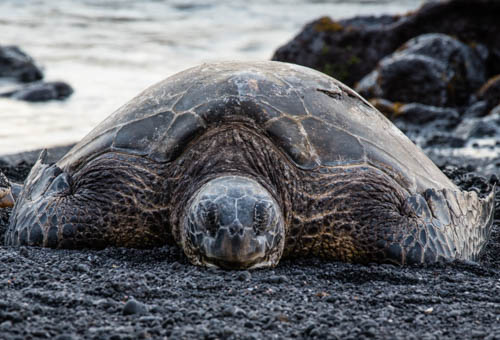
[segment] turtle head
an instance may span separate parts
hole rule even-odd
[[[8,180],[5,175],[1,172],[0,173],[0,208],[3,208],[10,207],[14,206],[14,199],[12,193],[11,186]]]
[[[181,234],[184,251],[190,260],[195,264],[220,267],[230,269],[241,269],[273,266],[278,263],[284,249],[284,222],[280,207],[276,201],[264,187],[254,180],[239,176],[224,176],[212,180],[201,187],[194,195],[186,208],[184,223]]]

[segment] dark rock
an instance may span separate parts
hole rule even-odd
[[[500,74],[491,78],[479,89],[477,94],[478,98],[483,100],[487,102],[488,109],[490,109],[500,104]]]
[[[145,314],[147,311],[147,306],[142,303],[134,299],[129,299],[125,304],[122,311],[124,315]]]
[[[490,115],[500,115],[500,105],[497,105],[497,106],[493,108],[490,112]]]
[[[237,279],[241,281],[247,281],[251,279],[251,273],[248,271],[240,271],[236,276]]]
[[[62,334],[54,338],[56,340],[74,340],[76,339],[73,335],[69,334]]]
[[[473,118],[464,120],[456,127],[455,131],[455,135],[458,137],[466,140],[476,138],[474,139],[489,138],[496,136],[500,136],[500,114],[496,113],[484,117],[478,118]]]
[[[40,82],[36,83],[30,84],[15,90],[3,93],[0,93],[0,97],[4,97],[32,102],[40,102],[52,100],[63,100],[69,97],[73,92],[73,90],[71,86],[63,82]]]
[[[10,181],[19,182],[23,182],[29,173],[33,164],[33,163],[20,162],[16,165],[10,164],[5,160],[0,157],[0,170],[8,177]]]
[[[29,252],[26,247],[23,247],[19,248],[19,254],[24,257],[27,258],[29,257]]]
[[[372,104],[389,118],[413,141],[418,145],[426,150],[429,148],[461,148],[466,146],[467,141],[463,135],[456,136],[454,129],[461,123],[462,119],[459,109],[431,106],[417,103],[403,104],[398,102],[394,103],[384,99],[377,98],[370,100]]]
[[[0,46],[0,78],[11,78],[23,82],[31,82],[43,79],[42,71],[36,65],[33,59],[16,46]]]
[[[89,268],[86,264],[80,263],[75,265],[75,270],[81,272],[85,273],[89,272],[90,269]]]
[[[287,276],[283,275],[273,275],[271,276],[265,280],[266,282],[274,284],[279,284],[289,282],[289,280]]]
[[[231,317],[246,317],[246,312],[242,309],[236,306],[226,305],[224,305],[222,311],[222,316]]]
[[[424,147],[443,147],[460,148],[465,146],[466,142],[463,138],[457,137],[452,134],[441,133],[437,133],[427,138]]]
[[[454,37],[470,46],[475,46],[477,51],[486,61],[487,75],[500,74],[500,31],[497,18],[500,17],[500,2],[493,0],[463,1],[457,0],[448,1],[431,1],[425,4],[417,11],[402,15],[375,17],[360,17],[336,21],[324,17],[307,24],[295,38],[275,52],[273,60],[295,63],[313,68],[326,73],[352,86],[375,68],[379,60],[393,52],[405,42],[420,35],[428,33],[443,33]],[[489,51],[484,50],[484,46],[490,47]]]
[[[14,89],[2,89],[0,93],[0,97],[10,98],[32,102],[39,102],[51,100],[62,100],[68,98],[73,92],[72,87],[64,82],[41,82],[43,75],[41,71],[35,63],[32,58],[15,46],[0,46],[0,77],[8,81],[14,82],[15,85]],[[18,82],[31,84],[19,85]]]
[[[403,120],[410,123],[422,125],[430,122],[436,120],[441,120],[445,122],[450,125],[456,125],[459,121],[459,114],[457,110],[452,108],[446,108],[427,105],[416,103],[412,103],[408,104],[402,105],[397,106],[394,118]]]
[[[489,107],[488,102],[484,100],[479,100],[481,101],[477,101],[466,109],[463,113],[462,118],[468,118],[481,117],[487,114],[488,112]]]
[[[485,71],[483,63],[478,53],[468,46],[451,37],[441,34],[427,34],[411,39],[395,52],[380,61],[376,69],[362,79],[355,89],[362,95],[368,98],[384,98],[392,101],[409,103],[414,102],[437,106],[454,106],[466,104],[469,100],[470,94],[476,90],[485,80]]]
[[[0,330],[7,331],[12,327],[12,321],[8,320],[1,322],[0,325]]]

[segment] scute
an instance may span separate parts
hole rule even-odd
[[[296,166],[305,169],[364,163],[392,171],[401,176],[401,183],[407,184],[410,191],[420,188],[456,188],[424,154],[386,118],[352,90],[334,79],[316,71],[297,65],[267,61],[263,62],[230,62],[201,65],[177,74],[147,89],[117,111],[99,125],[67,154],[58,164],[62,169],[71,173],[83,163],[101,153],[118,150],[123,153],[145,156],[159,162],[169,162],[175,160],[199,136],[214,127],[235,122],[242,122],[252,127],[280,149]]]
[[[378,147],[367,141],[364,145],[367,157],[368,163],[376,167],[381,169],[385,172],[395,173],[399,175],[397,179],[403,187],[410,189],[412,191],[416,192],[416,191],[420,192],[423,190],[417,190],[417,186],[415,177],[412,173],[408,166],[393,157],[389,154]],[[427,188],[424,183],[420,183]]]
[[[163,139],[153,144],[153,151],[150,156],[155,160],[160,162],[165,161],[172,161],[182,152],[189,142],[204,131],[205,125],[198,115],[190,113],[184,113],[175,117],[175,119],[171,124],[165,134],[162,135]]]
[[[320,160],[312,150],[306,134],[301,128],[300,123],[286,116],[269,123],[266,130],[274,143],[286,151],[295,163],[300,164],[306,168],[313,168],[320,164]]]
[[[254,121],[258,124],[263,124],[272,118],[276,118],[280,116],[280,113],[275,109],[270,107],[266,104],[256,102],[250,99],[240,98],[236,96],[227,96],[220,99],[213,100],[196,107],[194,111],[208,124],[217,124],[230,121],[234,118],[239,118],[244,117]]]
[[[359,164],[364,162],[364,149],[356,137],[349,133],[336,127],[329,125],[313,117],[302,120],[302,124],[311,142],[320,158],[323,165],[330,166],[353,164]]]
[[[206,83],[197,81],[189,88],[185,94],[181,96],[172,109],[178,113],[192,110],[198,106],[216,98],[232,96],[239,94],[235,85],[228,82],[220,83],[222,82],[212,81],[208,80]]]
[[[168,127],[174,116],[172,112],[162,112],[145,118],[130,122],[121,127],[116,134],[114,141],[113,147],[119,149],[148,150],[153,145],[157,144],[160,139],[164,136]]]

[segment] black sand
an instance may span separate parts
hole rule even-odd
[[[287,260],[274,269],[247,271],[225,271],[191,266],[178,249],[171,247],[148,250],[117,249],[72,251],[34,248],[0,247],[0,339],[198,339],[260,339],[277,338],[360,339],[364,338],[385,339],[500,339],[500,231],[498,197],[497,193],[496,221],[492,238],[480,263],[446,263],[425,267],[397,267],[389,265],[358,265],[309,259]],[[479,187],[485,182],[462,171],[447,172],[464,187]],[[2,170],[14,177],[17,170],[4,165]],[[26,168],[26,164],[18,169],[20,175]],[[3,228],[7,212],[3,211]]]

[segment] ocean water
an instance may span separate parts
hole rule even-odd
[[[44,68],[46,80],[63,80],[74,86],[75,92],[67,101],[34,104],[0,98],[0,155],[78,141],[102,120],[145,88],[181,70],[205,62],[228,60],[269,60],[276,49],[294,37],[306,23],[325,15],[337,19],[360,15],[372,15],[404,13],[419,7],[425,0],[206,0],[173,1],[93,0],[1,0],[0,5],[0,45],[17,45],[30,55]]]

